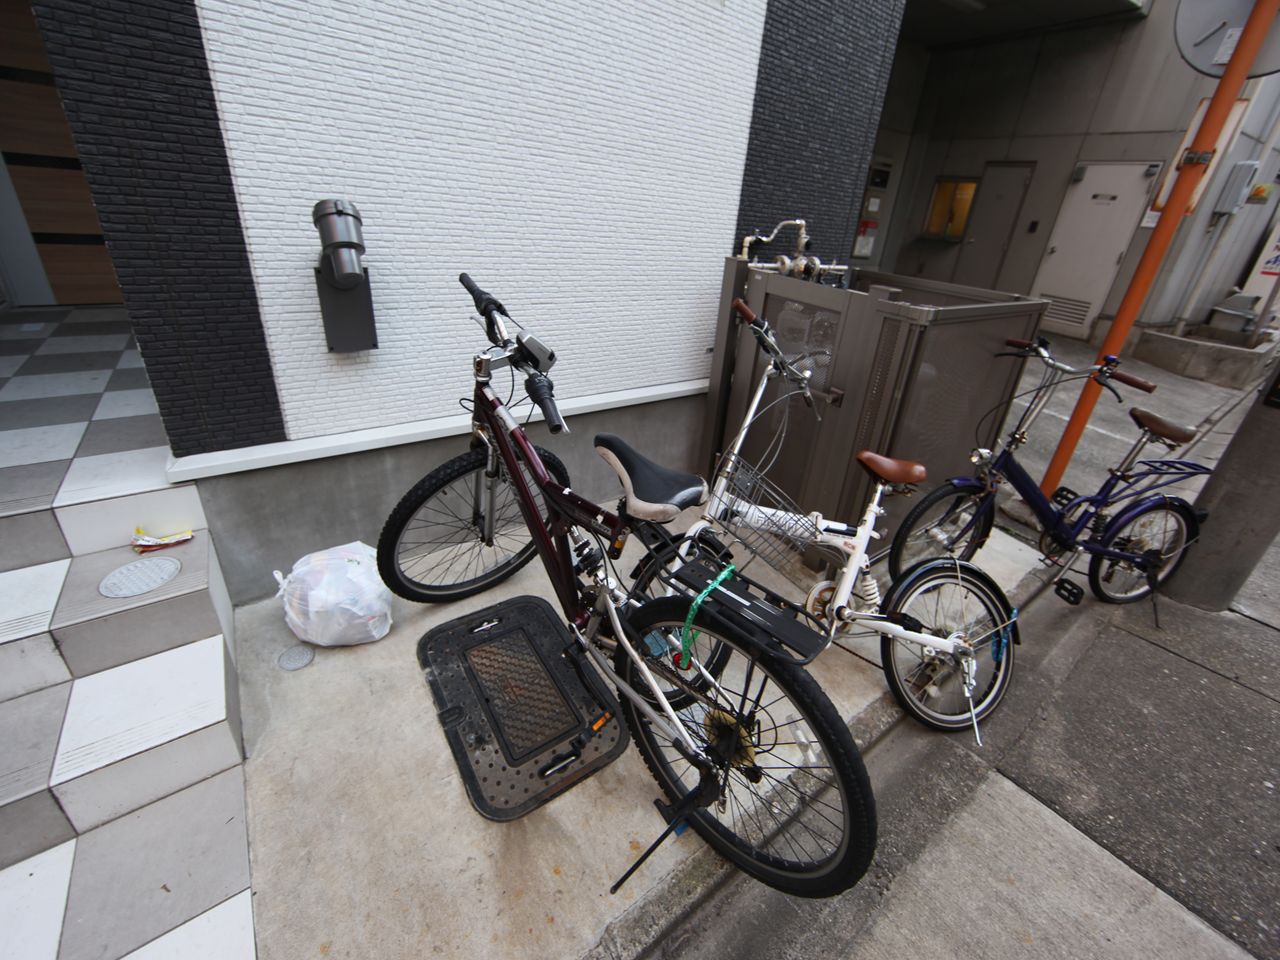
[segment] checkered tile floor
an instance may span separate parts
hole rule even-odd
[[[145,490],[164,486],[163,469],[168,456],[167,437],[123,307],[0,311],[0,517],[91,499],[99,478],[118,489]]]

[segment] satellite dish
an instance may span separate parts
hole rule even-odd
[[[1253,0],[1180,0],[1175,19],[1175,38],[1181,56],[1197,73],[1220,78],[1224,72],[1254,5]],[[1280,71],[1280,19],[1273,23],[1248,75],[1252,79]]]

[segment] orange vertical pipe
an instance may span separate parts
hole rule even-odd
[[[1105,355],[1118,354],[1142,307],[1194,193],[1207,168],[1207,163],[1195,161],[1181,164],[1173,187],[1099,353],[1097,363]],[[1257,0],[1225,71],[1219,81],[1201,124],[1189,148],[1189,153],[1196,154],[1213,151],[1233,105],[1238,98],[1258,53],[1280,9],[1280,0]],[[1101,387],[1091,379],[1086,382],[1042,481],[1041,488],[1048,496],[1059,485],[1101,392]]]

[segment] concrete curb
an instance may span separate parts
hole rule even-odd
[[[619,917],[608,924],[596,945],[581,956],[580,960],[639,960],[663,945],[672,934],[678,934],[685,919],[737,874],[736,869],[706,845],[672,871]],[[886,689],[882,694],[856,714],[848,724],[858,749],[865,755],[906,715]],[[679,955],[678,944],[666,943],[667,955]]]

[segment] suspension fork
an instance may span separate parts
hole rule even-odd
[[[483,437],[487,453],[487,463],[484,471],[477,474],[474,481],[473,504],[473,522],[478,526],[482,542],[492,548],[495,525],[494,512],[500,478],[500,458],[496,445],[489,441],[487,437]]]

